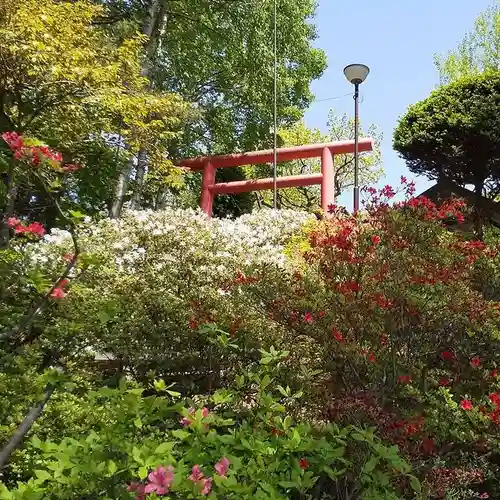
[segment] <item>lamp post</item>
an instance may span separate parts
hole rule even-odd
[[[355,107],[355,121],[354,125],[355,131],[355,142],[354,157],[355,161],[354,174],[354,213],[359,212],[359,159],[358,140],[359,128],[358,124],[359,122],[359,85],[364,82],[368,75],[370,70],[367,65],[359,64],[352,64],[344,67],[344,73],[348,81],[354,85],[355,89],[354,95]]]

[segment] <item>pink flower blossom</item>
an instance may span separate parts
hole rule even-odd
[[[20,225],[21,223],[22,222],[18,219],[14,217],[9,217],[7,221],[8,227],[13,228],[14,228]]]
[[[62,167],[62,170],[67,173],[72,173],[77,171],[81,169],[81,165],[77,164],[67,164]]]
[[[67,294],[61,287],[57,287],[51,292],[50,297],[50,298],[55,299],[64,299]]]
[[[46,231],[42,224],[38,222],[34,222],[29,224],[26,228],[26,232],[37,235],[37,236],[42,237],[44,236]]]
[[[226,474],[229,468],[230,462],[228,458],[226,457],[222,457],[220,461],[215,464],[214,468],[218,475],[224,478],[226,477]]]
[[[201,480],[202,486],[201,494],[203,495],[207,495],[210,493],[212,486],[212,478],[206,478],[208,479],[203,479]]]
[[[146,486],[147,485],[135,482],[129,485],[127,489],[129,491],[134,492],[136,493],[135,500],[145,500],[146,496],[145,489]]]
[[[22,136],[18,134],[15,132],[4,132],[1,136],[3,140],[7,143],[11,150],[14,151],[22,149],[24,146],[23,140]]]
[[[184,417],[180,419],[180,423],[184,426],[186,427],[190,425],[191,425],[192,422],[193,421],[186,417]],[[192,415],[195,413],[195,409],[192,407],[191,406],[188,410],[188,414],[191,415]]]
[[[304,315],[303,319],[305,323],[311,324],[313,321],[313,317],[312,313],[308,312],[307,311]]]
[[[203,418],[209,417],[208,416],[210,412],[208,409],[209,408],[203,407],[201,411],[201,414]]]
[[[194,465],[192,468],[191,476],[190,474],[188,477],[188,479],[194,482],[198,481],[204,478],[204,474],[202,473],[200,468],[199,465]]]
[[[149,481],[144,490],[146,494],[154,492],[158,495],[163,495],[168,494],[171,485],[174,479],[173,467],[169,465],[167,468],[159,466],[147,476]]]
[[[471,401],[469,400],[462,400],[460,404],[460,407],[465,410],[471,410],[473,409],[473,405]]]

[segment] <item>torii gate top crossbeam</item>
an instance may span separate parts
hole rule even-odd
[[[227,167],[232,167],[256,164],[272,163],[274,160],[274,149],[216,156],[208,156],[182,160],[179,165],[194,171],[203,170],[204,166],[209,162],[216,168]],[[282,162],[315,157],[321,157],[323,149],[328,148],[333,155],[354,153],[354,141],[350,140],[336,142],[279,148],[277,150],[277,161]],[[373,151],[373,140],[370,138],[364,138],[359,140],[359,144],[358,148],[359,152]]]

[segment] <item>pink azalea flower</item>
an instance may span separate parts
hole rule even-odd
[[[4,132],[1,136],[3,140],[7,143],[11,150],[18,150],[24,147],[23,139],[21,135],[20,135],[15,132]]]
[[[460,404],[460,407],[465,410],[471,410],[473,409],[473,405],[471,401],[469,400],[462,400]]]
[[[220,461],[215,464],[214,468],[218,475],[224,478],[226,477],[226,474],[229,468],[230,462],[228,458],[226,457],[222,457]]]
[[[155,470],[151,472],[148,476],[149,483],[145,487],[145,493],[148,494],[154,492],[158,495],[163,495],[168,494],[171,485],[174,479],[173,467],[169,465],[167,468],[162,466],[158,466]]]
[[[304,319],[303,317],[305,323],[309,323],[309,324],[313,322],[313,317],[312,313],[308,312],[307,311],[304,315]]]
[[[210,493],[212,486],[212,478],[206,478],[208,479],[203,479],[201,480],[202,486],[201,494],[203,495],[207,495]]]
[[[191,476],[190,474],[188,477],[188,479],[194,482],[199,481],[204,478],[204,474],[202,473],[200,468],[199,465],[194,465],[192,468]]]
[[[206,418],[209,414],[210,413],[208,409],[209,408],[203,407],[205,408],[202,408],[201,414],[203,418]]]
[[[8,227],[13,228],[14,228],[20,225],[21,223],[22,222],[18,219],[14,217],[9,217],[7,221]]]
[[[186,427],[190,425],[191,425],[192,421],[185,417],[184,417],[180,419],[180,423],[184,426]]]
[[[54,299],[61,299],[65,298],[66,294],[66,293],[62,288],[58,287],[57,287],[51,292],[50,297]]]
[[[134,482],[130,484],[127,489],[129,491],[134,492],[136,493],[135,500],[144,500],[146,499],[146,495],[145,490],[146,485],[139,483]]]
[[[180,419],[180,423],[184,426],[186,427],[190,425],[191,425],[192,421],[188,418],[186,417],[184,417]],[[195,409],[192,407],[191,406],[188,410],[188,414],[191,415],[192,415],[195,413]]]
[[[71,173],[77,171],[81,169],[81,165],[77,164],[66,164],[66,165],[62,167],[62,169],[64,172]]]

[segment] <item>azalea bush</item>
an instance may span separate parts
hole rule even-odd
[[[405,491],[421,492],[420,482],[411,474],[411,466],[398,455],[396,447],[385,446],[372,430],[328,424],[297,422],[286,412],[287,400],[301,397],[280,386],[275,374],[289,353],[274,350],[261,352],[260,361],[241,374],[233,390],[220,390],[196,402],[183,400],[161,380],[155,380],[152,389],[144,390],[123,381],[120,389],[103,389],[86,394],[80,403],[89,407],[88,433],[81,436],[76,434],[62,438],[41,439],[35,434],[22,453],[24,478],[16,485],[13,479],[0,486],[1,498],[11,499],[66,498],[154,498],[168,495],[169,498],[326,498],[396,499]],[[247,401],[246,406],[237,405],[238,401]]]
[[[286,331],[275,324],[263,312],[261,299],[233,292],[241,285],[266,279],[281,272],[288,273],[291,266],[282,251],[285,244],[310,216],[306,214],[267,211],[243,217],[235,221],[211,219],[196,211],[167,209],[159,212],[130,212],[118,221],[106,220],[87,226],[80,238],[82,268],[77,282],[72,284],[70,293],[56,304],[52,318],[45,328],[44,337],[61,341],[68,356],[80,358],[85,351],[132,370],[137,380],[146,381],[151,370],[162,376],[187,374],[189,379],[205,379],[211,373],[220,373],[222,368],[231,369],[244,360],[240,356],[227,359],[202,325],[212,324],[232,337],[236,335],[247,345],[245,357],[254,357],[257,347],[284,343]],[[54,231],[38,246],[33,259],[47,270],[55,269],[71,252],[71,240],[64,232]]]
[[[308,338],[315,355],[308,358],[310,366],[322,374],[310,389],[325,400],[325,417],[338,421],[373,423],[390,442],[396,443],[415,461],[425,461],[422,470],[432,496],[441,497],[448,488],[456,488],[463,499],[476,495],[499,494],[490,481],[497,476],[499,383],[497,368],[500,364],[499,303],[484,295],[488,269],[497,262],[498,244],[466,239],[462,232],[449,232],[445,223],[454,222],[460,225],[467,217],[467,208],[461,200],[449,200],[438,206],[429,200],[411,197],[390,207],[387,201],[396,193],[388,186],[378,192],[372,190],[364,213],[356,217],[339,214],[305,229],[303,238],[297,238],[287,251],[298,259],[298,268],[287,288],[288,292],[268,301],[267,308],[274,319],[294,332],[297,339]],[[403,188],[411,195],[413,186],[404,179]]]

